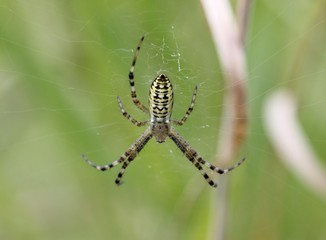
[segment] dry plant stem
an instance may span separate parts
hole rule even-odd
[[[245,41],[247,29],[249,14],[250,10],[252,1],[250,0],[240,0],[238,1],[237,10],[237,16],[240,34],[240,39],[243,45],[245,44]]]
[[[265,126],[271,141],[274,147],[280,156],[282,161],[294,175],[306,185],[311,190],[326,201],[326,168],[320,163],[322,162],[315,153],[299,123],[296,112],[297,108],[296,100],[290,92],[285,90],[279,90],[268,97],[265,103],[264,110],[264,114]]]
[[[246,90],[245,86],[246,80],[246,69],[244,45],[246,23],[248,16],[250,1],[245,0],[239,1],[243,5],[237,9],[241,24],[237,25],[232,9],[228,0],[201,0],[202,5],[210,28],[214,44],[221,63],[222,69],[225,74],[226,84],[226,91],[221,126],[216,156],[218,161],[229,164],[236,155],[245,137],[247,128],[246,103]],[[227,181],[220,181],[218,197],[218,211],[214,236],[211,239],[225,239],[227,216],[227,192],[228,186]]]
[[[245,88],[246,72],[245,56],[244,51],[243,44],[241,40],[240,31],[235,21],[230,4],[227,0],[222,0],[218,1],[212,0],[202,0],[202,3],[212,35],[215,46],[224,72],[226,76],[226,87],[225,106],[222,125],[221,134],[218,144],[218,161],[230,162],[239,149],[241,143],[245,137],[246,127],[246,111],[245,107],[246,99],[246,92]]]

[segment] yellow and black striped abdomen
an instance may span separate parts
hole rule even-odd
[[[151,120],[151,122],[169,122],[172,111],[173,103],[173,90],[172,85],[170,81],[166,75],[162,74],[161,74],[157,76],[157,77],[152,83],[149,94],[149,108]]]

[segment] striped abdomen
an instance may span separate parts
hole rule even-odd
[[[151,120],[151,122],[169,122],[172,111],[173,103],[173,90],[172,85],[170,81],[166,75],[162,74],[161,74],[157,76],[157,77],[152,83],[149,94],[149,108]]]

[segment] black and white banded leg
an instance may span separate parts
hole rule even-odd
[[[177,126],[182,126],[186,121],[189,116],[192,112],[194,108],[197,92],[197,85],[196,85],[193,93],[191,103],[184,116],[181,120],[172,120],[174,124],[179,125]]]
[[[169,136],[175,143],[178,147],[185,155],[196,167],[201,173],[202,175],[211,186],[216,187],[217,187],[217,185],[214,181],[210,179],[209,175],[203,170],[202,165],[203,165],[212,170],[220,174],[224,174],[231,171],[232,170],[239,166],[244,162],[245,158],[244,158],[239,162],[230,168],[224,169],[219,168],[208,162],[203,159],[197,152],[174,128],[171,128],[170,131]]]
[[[149,121],[144,121],[140,122],[132,117],[128,112],[126,112],[122,104],[122,102],[119,96],[117,96],[117,100],[122,114],[124,116],[131,122],[135,125],[139,127],[146,125],[148,122]]]
[[[224,169],[219,168],[208,162],[203,159],[202,157],[198,156],[196,160],[207,167],[208,168],[220,174],[224,174],[231,171],[241,165],[245,160],[245,158],[242,158],[239,162],[232,166],[228,168]]]
[[[185,155],[188,159],[200,172],[202,176],[203,176],[210,186],[215,187],[217,187],[217,185],[204,170],[202,167],[201,163],[196,160],[196,158],[198,154],[197,153],[188,143],[175,129],[171,128],[169,136],[175,143],[178,147]]]
[[[106,171],[116,166],[121,163],[123,163],[122,167],[115,182],[118,185],[122,184],[121,183],[121,179],[126,169],[129,165],[132,160],[136,157],[146,144],[152,137],[152,133],[149,127],[143,134],[135,141],[135,143],[130,146],[122,156],[117,160],[109,164],[103,165],[98,165],[89,160],[89,159],[84,153],[82,156],[86,162],[96,169],[102,171]]]
[[[129,81],[131,89],[131,94],[132,100],[137,107],[141,110],[146,113],[150,112],[149,111],[147,107],[143,105],[137,97],[135,85],[134,76],[134,71],[136,63],[140,48],[143,42],[144,38],[144,36],[142,36],[138,45],[135,52],[132,63],[129,73]]]

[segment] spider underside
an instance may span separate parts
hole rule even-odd
[[[147,107],[141,103],[137,97],[134,79],[134,69],[141,45],[144,39],[144,36],[142,36],[135,52],[129,74],[129,81],[131,89],[131,96],[134,104],[145,113],[149,114],[151,120],[140,122],[133,118],[130,114],[125,111],[119,96],[117,98],[118,103],[121,111],[124,116],[135,125],[139,127],[142,126],[149,125],[142,135],[121,155],[119,159],[109,164],[101,166],[96,164],[91,161],[83,154],[83,157],[85,161],[98,170],[105,171],[111,169],[122,162],[122,166],[115,181],[118,186],[122,183],[122,178],[126,169],[153,136],[158,143],[164,143],[167,137],[173,140],[177,146],[189,160],[200,172],[210,186],[217,187],[217,185],[206,172],[203,168],[204,166],[217,173],[224,174],[232,170],[241,165],[245,158],[244,158],[232,167],[225,169],[221,169],[206,161],[199,155],[195,149],[191,147],[189,143],[178,133],[172,125],[182,126],[186,121],[193,110],[195,103],[197,92],[197,85],[195,87],[190,105],[184,116],[181,120],[170,120],[174,101],[173,96],[173,87],[168,77],[164,74],[159,74],[154,80],[151,85],[149,93],[149,107]]]

